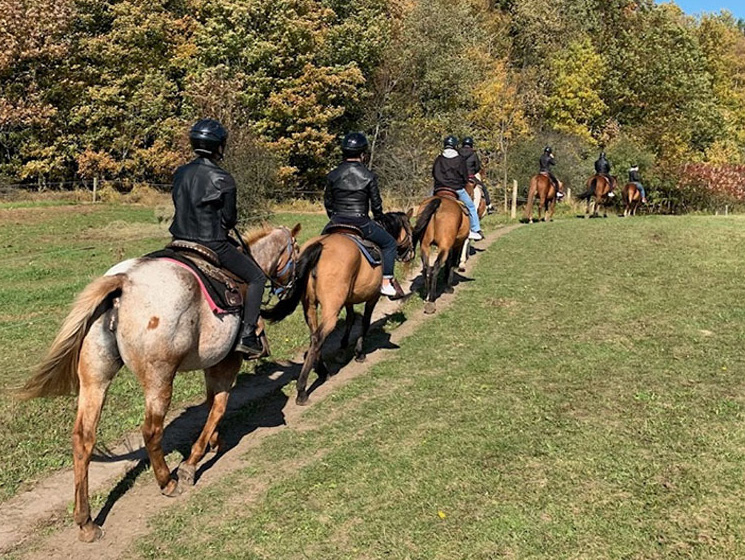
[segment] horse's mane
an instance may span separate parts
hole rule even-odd
[[[247,245],[251,245],[270,234],[274,228],[268,224],[263,225],[248,231],[242,234],[243,240]]]
[[[406,215],[404,212],[391,212],[381,215],[376,221],[387,231],[396,237],[400,232],[400,231],[403,226],[403,220]]]

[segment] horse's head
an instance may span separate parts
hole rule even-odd
[[[415,253],[413,241],[412,228],[410,221],[413,211],[411,208],[408,212],[390,212],[382,215],[378,220],[381,226],[392,236],[396,239],[397,247],[397,260],[404,262],[410,262],[414,257]]]
[[[296,236],[301,229],[301,224],[297,223],[292,229],[284,226],[269,228],[247,236],[246,241],[251,248],[251,252],[271,283],[274,293],[280,298],[291,289],[296,279],[296,269],[299,252]]]

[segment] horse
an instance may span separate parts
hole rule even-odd
[[[634,216],[641,202],[641,194],[636,184],[632,182],[628,182],[623,188],[622,195],[624,206],[624,217],[630,216]]]
[[[86,286],[78,296],[46,356],[18,395],[22,399],[78,393],[78,409],[72,437],[75,487],[74,519],[80,530],[78,536],[81,541],[92,542],[102,537],[102,529],[92,521],[89,499],[88,469],[96,438],[96,431],[108,387],[124,364],[135,374],[144,390],[145,416],[141,431],[154,474],[163,495],[171,497],[181,493],[180,481],[187,485],[194,485],[197,462],[205,455],[208,446],[215,450],[220,446],[218,425],[226,410],[228,395],[242,363],[242,356],[233,350],[241,324],[239,314],[216,315],[203,295],[198,282],[192,273],[173,261],[151,258],[135,258],[120,263]],[[161,445],[164,420],[170,404],[174,378],[177,372],[204,369],[208,418],[187,459],[178,467],[177,478],[171,476]],[[301,227],[299,223],[291,230],[285,227],[266,228],[245,238],[255,259],[278,290],[292,284],[298,255],[296,236]]]
[[[421,244],[422,275],[424,280],[425,298],[424,312],[430,314],[436,311],[435,301],[439,270],[444,266],[446,284],[445,293],[453,293],[453,269],[464,247],[467,243],[470,227],[469,218],[463,206],[454,198],[438,193],[422,202],[417,212],[417,218],[414,228],[414,245]]]
[[[473,201],[477,211],[479,219],[481,219],[486,215],[487,207],[482,188],[479,184],[472,180],[469,180],[466,185],[466,191]]]
[[[381,266],[372,266],[362,254],[356,242],[344,233],[329,233],[311,239],[302,246],[297,266],[297,281],[285,298],[272,308],[262,311],[262,316],[271,322],[277,322],[290,315],[302,299],[305,319],[310,331],[310,342],[297,383],[296,404],[302,406],[308,404],[307,380],[311,369],[315,369],[319,376],[327,377],[328,370],[322,359],[321,350],[326,339],[336,326],[341,309],[346,308],[345,330],[341,342],[341,348],[347,348],[354,320],[354,304],[365,303],[361,334],[355,344],[355,361],[365,362],[364,340],[369,329],[373,311],[380,297],[382,270]],[[397,259],[407,262],[414,258],[410,220],[412,210],[407,213],[395,212],[384,214],[379,223],[397,240]],[[320,323],[318,317],[318,305],[321,309]]]
[[[541,215],[543,211],[547,214],[543,217],[543,221],[552,221],[553,219],[557,197],[556,187],[550,177],[545,173],[540,173],[535,175],[531,178],[528,195],[525,217],[530,223],[533,223],[532,207],[536,194],[539,198],[538,211],[538,221],[541,221]],[[563,192],[563,183],[559,180],[559,192]]]
[[[616,185],[617,179],[614,177],[609,178],[601,174],[596,174],[589,178],[586,184],[586,191],[577,197],[580,200],[587,200],[586,212],[585,217],[590,217],[590,207],[592,202],[593,206],[592,217],[598,217],[598,211],[601,206],[603,207],[603,217],[607,217],[607,213],[606,206],[609,200],[608,194]],[[594,186],[594,195],[593,192],[593,184]]]

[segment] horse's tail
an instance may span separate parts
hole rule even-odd
[[[416,246],[423,236],[432,217],[439,208],[442,202],[442,198],[436,197],[427,204],[424,209],[417,218],[413,231],[413,246]]]
[[[289,316],[296,308],[301,299],[306,292],[308,280],[311,272],[316,266],[320,258],[323,249],[323,245],[320,241],[316,241],[305,249],[300,256],[297,265],[297,272],[296,281],[287,297],[283,299],[272,308],[266,310],[262,310],[261,315],[270,322],[277,322]]]
[[[537,176],[533,176],[531,179],[528,191],[528,195],[525,213],[525,219],[532,219],[532,211],[534,199],[535,195],[537,191],[537,184],[538,180]]]
[[[103,276],[93,281],[80,293],[44,359],[36,368],[36,372],[17,393],[18,398],[25,400],[40,397],[65,395],[78,392],[79,384],[77,369],[81,346],[93,319],[109,304],[111,295],[122,289],[125,276],[121,274]]]
[[[594,176],[587,180],[586,186],[586,190],[578,196],[578,200],[589,200],[594,192],[594,187],[596,187],[595,183],[597,179]]]

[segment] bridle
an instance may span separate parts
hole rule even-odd
[[[288,228],[282,226],[280,227],[288,236],[286,247],[278,260],[276,268],[272,274],[268,276],[270,292],[277,296],[280,300],[287,296],[291,291],[296,281],[297,259],[299,252],[296,240]]]
[[[406,235],[404,239],[401,243],[397,243],[397,260],[403,262],[407,262],[413,259],[415,254],[415,250],[413,244],[412,234],[403,222],[402,219],[401,228],[405,231]]]

